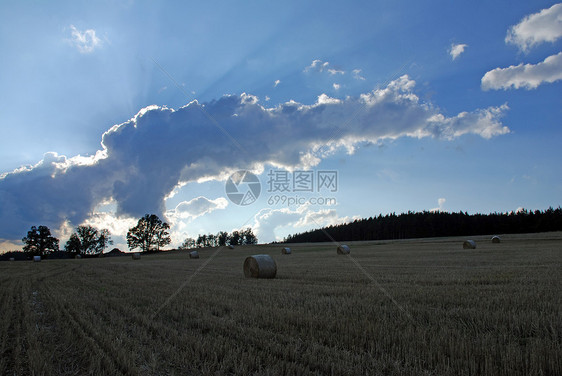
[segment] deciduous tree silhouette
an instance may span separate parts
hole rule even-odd
[[[221,231],[217,234],[218,246],[225,246],[227,243],[229,235],[228,233],[224,231]]]
[[[161,221],[157,215],[153,214],[147,214],[142,218],[140,219],[135,227],[129,229],[127,236],[128,247],[132,250],[139,247],[144,253],[151,250],[160,250],[160,248],[170,243],[171,239],[168,231],[170,227],[167,223]]]
[[[241,237],[243,240],[243,244],[257,244],[258,240],[254,233],[253,233],[252,229],[248,227],[247,229],[241,231]]]
[[[185,250],[195,248],[196,244],[196,240],[188,237],[188,239],[187,237],[179,248],[181,250]]]
[[[46,226],[40,226],[38,227],[32,226],[26,237],[22,238],[22,240],[25,244],[23,248],[24,252],[34,255],[41,256],[45,255],[51,252],[58,251],[59,249],[59,240],[51,235],[50,229]]]
[[[76,228],[76,232],[71,235],[65,246],[65,250],[70,253],[85,255],[93,255],[102,253],[104,249],[113,243],[110,237],[109,231],[105,229],[99,231],[91,226],[79,226]]]
[[[230,245],[237,245],[242,244],[242,240],[243,240],[239,231],[233,231],[231,235],[229,237],[228,241]]]

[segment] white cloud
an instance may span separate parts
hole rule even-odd
[[[278,78],[274,83],[274,87],[277,87],[281,82]]]
[[[331,75],[341,74],[341,75],[345,74],[345,71],[331,67],[329,62],[324,62],[320,60],[316,59],[308,66],[304,69],[304,72],[308,72],[312,71],[319,72],[327,72]]]
[[[317,59],[312,61],[311,65],[307,66],[304,70],[304,72],[315,71],[319,72],[323,72],[328,67],[329,63],[327,62],[323,62],[320,60]]]
[[[462,112],[455,116],[447,118],[440,114],[436,115],[427,121],[430,123],[435,121],[436,129],[429,126],[426,133],[420,130],[411,136],[423,137],[428,134],[445,139],[452,140],[466,134],[476,134],[486,139],[490,139],[495,136],[506,134],[510,132],[508,126],[503,126],[499,120],[509,108],[506,104],[496,107],[490,107],[486,109],[482,109],[471,112]]]
[[[189,201],[184,201],[178,204],[175,209],[166,213],[166,218],[183,219],[188,218],[193,219],[219,209],[224,209],[228,206],[228,202],[224,197],[220,197],[214,200],[209,199],[202,196],[200,196]]]
[[[553,42],[562,36],[562,3],[558,3],[547,9],[544,9],[537,13],[532,14],[525,17],[516,25],[512,26],[509,30],[505,39],[506,43],[515,44],[521,50],[525,52],[535,45],[544,42]]]
[[[336,98],[332,98],[325,94],[321,94],[318,98],[317,103],[320,104],[337,104],[342,102],[341,100]]]
[[[74,25],[70,25],[71,33],[71,43],[78,49],[80,53],[91,53],[97,48],[101,46],[102,42],[96,35],[96,31],[92,29],[88,29],[84,31],[78,30]]]
[[[342,75],[346,73],[342,70],[331,68],[329,70],[328,68],[328,73],[330,73],[332,75],[340,74]]]
[[[266,208],[257,213],[254,218],[254,223],[252,227],[254,232],[260,241],[261,242],[268,242],[282,240],[282,236],[276,234],[277,230],[282,227],[291,225],[299,220],[302,214],[297,211],[293,211],[287,208],[277,209]]]
[[[311,210],[309,205],[303,205],[293,210],[288,208],[276,209],[269,208],[263,209],[255,215],[254,220],[253,229],[260,242],[265,242],[280,241],[286,235],[304,231],[314,228],[319,228],[349,221],[349,217],[338,217],[335,209],[329,209]],[[281,234],[283,228],[287,233]]]
[[[341,85],[336,83],[333,83],[333,87],[335,91],[336,89],[336,91],[340,89]]]
[[[21,251],[22,247],[22,245],[20,241],[16,242],[15,241],[1,240],[0,238],[0,254],[7,252],[14,251]]]
[[[519,88],[534,89],[544,83],[551,83],[562,80],[562,51],[557,54],[549,56],[543,61],[536,64],[526,64],[512,65],[506,68],[496,68],[486,73],[481,80],[482,90]],[[517,45],[522,51],[526,52],[535,45],[544,42],[553,42],[562,36],[562,2],[537,13],[526,16],[516,25],[511,27],[504,42]]]
[[[102,148],[94,156],[69,158],[50,152],[36,166],[28,166],[0,175],[0,227],[6,240],[20,239],[29,226],[43,224],[56,229],[68,220],[74,227],[89,219],[101,203],[114,202],[113,216],[117,218],[138,218],[148,213],[167,214],[166,199],[179,186],[205,180],[222,179],[234,170],[262,168],[264,164],[292,168],[313,166],[338,149],[352,151],[356,144],[403,137],[452,139],[470,133],[486,138],[508,133],[509,129],[501,123],[501,118],[507,109],[507,105],[471,111],[448,117],[440,113],[437,106],[423,101],[414,93],[415,82],[405,75],[385,86],[361,95],[340,100],[321,95],[316,103],[308,105],[291,101],[269,109],[261,105],[256,97],[247,94],[229,95],[207,103],[192,102],[176,110],[164,107],[150,106],[141,110],[132,119],[112,127],[102,135]],[[200,206],[190,202],[179,208],[194,215],[205,208],[201,199]],[[221,204],[219,199],[210,201],[219,208]]]
[[[355,69],[351,72],[353,73],[353,77],[358,80],[365,80],[365,76],[364,78],[361,74],[361,69]]]
[[[317,228],[346,222],[350,219],[347,217],[338,217],[335,209],[320,209],[322,210],[315,211],[307,210],[304,214],[295,224],[296,227],[313,227]]]
[[[83,224],[90,225],[98,229],[108,229],[109,232],[113,234],[125,234],[128,230],[136,225],[138,221],[138,218],[126,217],[117,217],[111,213],[105,212],[101,213],[95,213],[90,216]]]
[[[453,60],[454,60],[461,55],[468,46],[467,44],[452,44],[449,50],[449,53],[452,59]]]
[[[543,83],[552,83],[562,79],[562,52],[548,57],[542,62],[535,64],[520,64],[516,66],[512,66],[505,68],[496,68],[486,73],[482,78],[481,83],[483,90],[496,89],[508,89],[513,88],[517,89],[521,88],[530,89],[534,89]]]
[[[134,218],[129,216],[116,216],[114,213],[105,211],[97,211],[92,214],[84,221],[83,225],[89,225],[97,229],[107,229],[111,235],[113,242],[114,242],[110,249],[114,247],[118,248],[125,251],[127,248],[126,234],[130,228],[136,226],[138,222],[138,218]],[[71,225],[67,222],[66,227]],[[61,247],[62,245],[62,237],[58,236],[61,238]]]
[[[443,211],[443,205],[445,204],[446,200],[445,198],[439,198],[438,201],[438,207],[429,210],[432,212],[441,211]]]
[[[510,211],[509,213],[513,215],[513,214],[517,214],[524,211],[525,209],[525,208],[521,206],[519,207],[514,211]]]

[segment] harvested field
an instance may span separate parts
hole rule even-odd
[[[502,235],[502,243],[492,244],[489,236],[473,237],[479,248],[466,251],[459,246],[465,238],[446,238],[348,243],[353,250],[350,256],[337,255],[332,244],[290,244],[295,253],[290,257],[281,256],[278,245],[240,246],[234,250],[201,249],[199,259],[189,259],[186,252],[142,255],[141,263],[129,257],[117,258],[4,262],[0,263],[0,302],[2,317],[0,324],[1,374],[139,374],[144,375],[207,374],[272,375],[285,374],[352,375],[371,374],[422,375],[562,375],[562,275],[562,232],[526,235]],[[278,267],[276,279],[245,279],[242,266],[246,257],[258,253],[272,254]]]

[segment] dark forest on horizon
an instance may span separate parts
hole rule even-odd
[[[452,213],[437,211],[410,212],[397,215],[394,213],[356,220],[351,222],[308,231],[287,236],[283,242],[288,243],[303,243],[312,242],[382,240],[436,237],[484,235],[562,231],[562,207],[553,209],[529,211],[524,209],[517,212],[481,214],[469,214],[465,212]]]

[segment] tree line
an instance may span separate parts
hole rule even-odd
[[[7,258],[21,254],[28,256],[45,256],[65,252],[59,257],[92,256],[100,256],[107,247],[114,243],[107,228],[99,230],[89,225],[82,225],[77,227],[66,243],[62,251],[59,247],[59,239],[53,236],[47,226],[41,225],[32,227],[22,239],[24,244],[22,252],[18,251],[7,252],[2,258]],[[147,214],[138,220],[137,225],[129,229],[126,236],[128,246],[130,250],[138,249],[142,252],[157,252],[170,243],[171,239],[169,232],[170,226],[154,214]],[[215,235],[199,235],[197,239],[187,238],[182,245],[180,249],[246,244],[257,244],[257,239],[251,229],[249,228],[239,231],[234,231],[230,234],[222,231]]]
[[[179,248],[183,250],[188,249],[207,247],[211,247],[231,245],[257,244],[258,240],[251,228],[247,228],[240,231],[234,231],[230,234],[221,230],[218,234],[199,234],[197,239],[187,237]]]
[[[284,239],[285,243],[340,241],[381,240],[433,237],[460,236],[517,233],[529,233],[555,231],[562,231],[562,207],[555,209],[551,207],[543,211],[538,210],[530,211],[523,209],[516,212],[481,214],[469,214],[465,212],[452,213],[437,211],[409,212],[398,215],[394,213],[357,220],[349,223],[330,226],[288,236]]]

